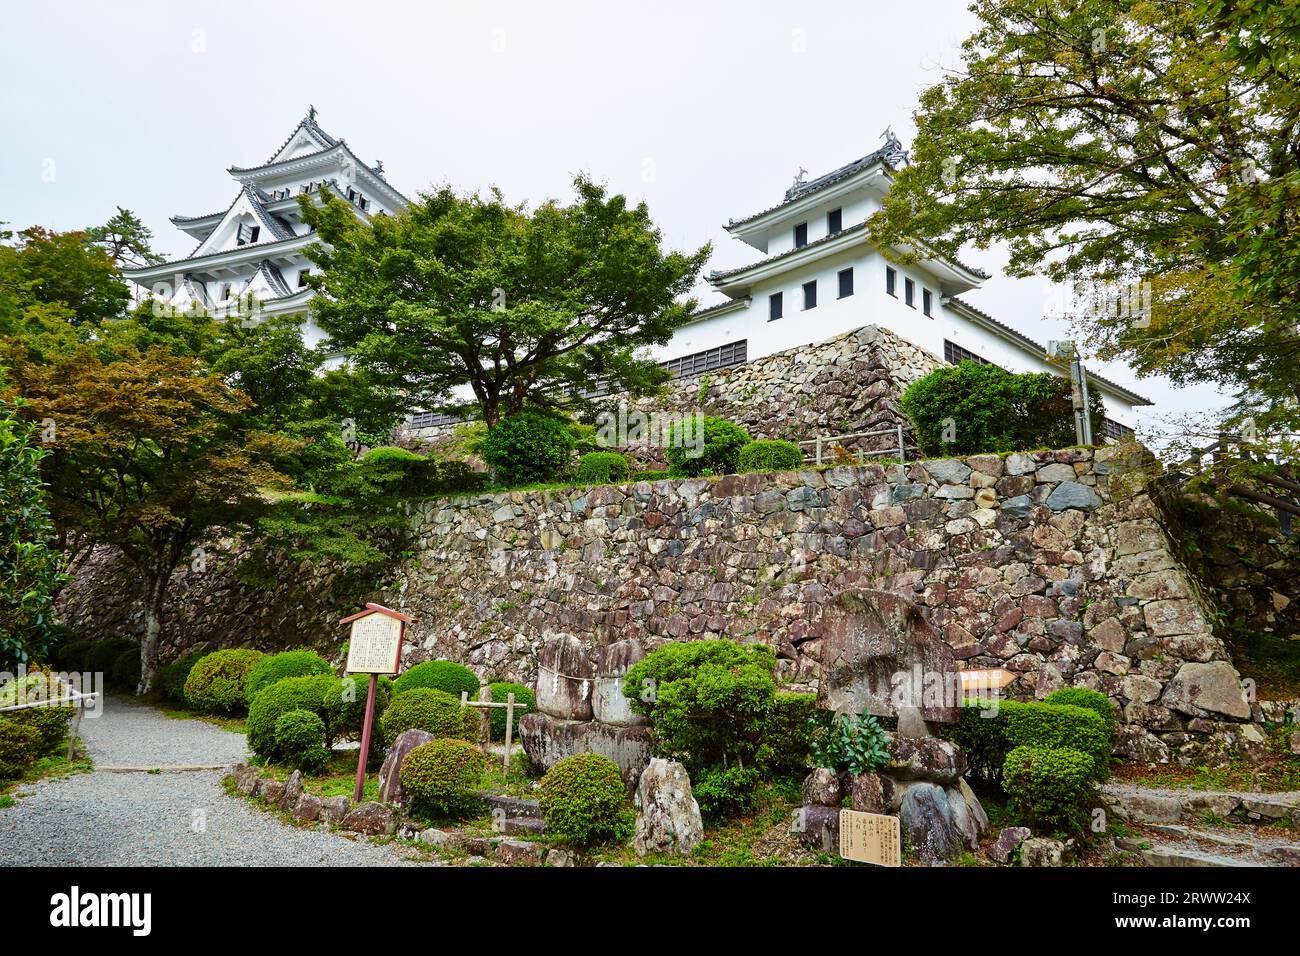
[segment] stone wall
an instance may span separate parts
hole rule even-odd
[[[1120,750],[1134,757],[1162,761],[1199,734],[1249,734],[1249,710],[1222,641],[1214,634],[1196,589],[1174,556],[1151,499],[1131,478],[1115,479],[1119,448],[1065,450],[918,463],[646,483],[563,492],[509,493],[424,504],[415,516],[417,564],[402,573],[403,606],[415,617],[410,658],[449,657],[522,681],[534,679],[536,650],[549,635],[572,632],[595,646],[635,636],[648,643],[715,636],[766,641],[777,649],[784,683],[811,689],[818,674],[821,610],[843,588],[866,587],[899,592],[923,606],[929,620],[968,667],[1005,667],[1019,675],[1009,692],[1027,698],[1073,684],[1103,689],[1121,708]]]
[[[896,403],[900,394],[915,380],[944,364],[935,357],[882,327],[867,326],[834,338],[778,353],[723,370],[670,380],[660,395],[636,399],[616,394],[596,400],[595,411],[617,408],[621,402],[642,412],[689,413],[697,410],[739,423],[754,437],[800,441],[822,435],[845,434],[911,425]],[[400,436],[406,443],[434,443],[451,435],[454,425],[403,431]],[[890,437],[844,443],[847,449],[883,449],[897,443]]]

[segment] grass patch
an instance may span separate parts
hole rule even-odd
[[[225,730],[241,734],[246,734],[246,716],[222,716],[203,713],[172,704],[156,703],[154,705],[165,718],[180,720],[197,720],[217,726]]]
[[[93,763],[88,756],[69,761],[67,757],[67,746],[65,741],[58,752],[41,758],[19,779],[0,781],[0,808],[11,806],[17,802],[14,792],[18,787],[45,779],[52,779],[78,773],[86,773],[93,770]]]
[[[1255,679],[1257,696],[1265,701],[1300,697],[1300,642],[1269,634],[1234,634],[1229,632],[1224,637],[1238,669],[1243,675]]]

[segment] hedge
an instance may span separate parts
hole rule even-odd
[[[576,482],[593,484],[604,483],[618,483],[627,482],[629,475],[629,467],[627,459],[617,452],[599,451],[583,455],[580,459],[575,478]]]
[[[191,669],[184,686],[185,699],[197,710],[218,714],[236,714],[248,707],[245,691],[248,678],[256,665],[265,655],[253,649],[225,649],[208,654],[198,660]]]
[[[704,416],[701,425],[696,417],[687,417],[670,425],[668,443],[664,453],[671,477],[689,477],[730,474],[737,472],[740,450],[752,440],[748,433],[740,426],[720,418]],[[703,443],[699,444],[701,426]]]
[[[1032,827],[1071,834],[1084,832],[1089,824],[1093,808],[1098,806],[1093,759],[1088,754],[1066,748],[1019,746],[1008,752],[1003,769],[1003,787],[1017,810]]]
[[[436,689],[459,698],[463,690],[472,699],[477,699],[481,686],[478,676],[470,669],[459,663],[443,660],[421,662],[403,671],[393,682],[393,695],[400,695],[413,689],[422,687]]]
[[[1110,698],[1102,692],[1086,688],[1074,687],[1060,689],[1049,694],[1044,698],[1043,703],[1047,704],[1076,706],[1091,710],[1098,714],[1104,721],[1108,735],[1113,745],[1116,729],[1115,709]]]
[[[412,807],[418,812],[434,816],[460,814],[479,803],[476,793],[488,764],[488,757],[473,744],[463,740],[444,738],[416,746],[403,758],[399,772],[402,789],[409,796]]]
[[[539,785],[539,800],[548,835],[555,835],[575,846],[586,847],[613,841],[621,842],[629,837],[634,825],[634,813],[629,806],[618,766],[607,757],[592,753],[582,753],[563,758],[546,773]]]
[[[6,718],[0,718],[0,779],[16,779],[21,777],[36,760],[40,751],[40,733],[32,727]]]
[[[333,673],[333,669],[329,662],[311,650],[297,649],[282,652],[262,658],[253,669],[248,678],[245,690],[246,700],[250,703],[261,689],[283,678],[318,674]]]
[[[973,772],[988,779],[1000,777],[1006,756],[1014,747],[1023,746],[1072,749],[1082,752],[1092,760],[1096,779],[1103,782],[1109,775],[1112,740],[1104,721],[1095,711],[1078,706],[1007,700],[992,702],[966,700],[960,710],[957,723],[948,729],[948,737],[963,747],[968,765]]]
[[[534,413],[522,413],[504,418],[489,430],[482,443],[482,455],[495,472],[498,480],[506,484],[526,484],[551,480],[567,468],[574,448],[574,438],[565,422],[553,417]]]
[[[184,690],[186,681],[194,665],[204,656],[203,652],[193,652],[163,666],[160,671],[158,685],[164,698],[170,701],[183,704],[187,702]]]
[[[759,472],[772,472],[794,470],[802,467],[803,457],[799,447],[792,442],[780,440],[755,440],[742,447],[738,457],[738,471],[742,473]]]
[[[422,687],[395,695],[379,722],[385,746],[391,746],[399,734],[408,729],[422,729],[440,738],[455,738],[472,741],[477,739],[479,727],[478,713],[474,708],[462,707],[459,698],[432,688]]]
[[[489,685],[491,701],[506,704],[508,695],[514,692],[516,705],[525,705],[527,709],[515,709],[511,740],[519,740],[518,723],[523,714],[535,710],[536,700],[534,692],[528,686],[504,682],[496,682]],[[491,708],[490,713],[491,732],[493,741],[504,741],[506,724],[506,708]]]
[[[246,728],[248,746],[258,755],[271,760],[276,755],[275,742],[275,727],[280,717],[294,710],[310,710],[325,722],[324,698],[337,685],[338,679],[332,675],[309,675],[286,678],[263,688],[249,706]],[[328,736],[330,726],[326,723],[325,728]]]

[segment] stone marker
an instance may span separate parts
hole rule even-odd
[[[400,770],[402,761],[408,753],[416,747],[436,739],[434,734],[415,728],[404,731],[397,736],[382,764],[379,776],[378,800],[385,803],[399,805],[403,802],[404,794],[400,780]]]
[[[593,721],[560,720],[546,713],[525,713],[520,722],[520,739],[530,759],[545,769],[550,769],[560,760],[573,754],[592,752],[608,757],[618,765],[629,794],[635,790],[642,770],[650,760],[650,729],[646,727],[621,727]]]
[[[592,710],[595,719],[603,723],[619,726],[640,726],[646,723],[645,718],[633,712],[623,692],[623,678],[629,668],[645,657],[645,650],[640,640],[631,639],[612,643],[596,651],[594,658],[597,675],[595,679],[592,700]]]
[[[640,857],[652,852],[687,856],[704,837],[701,814],[687,772],[681,763],[653,757],[641,775],[636,795],[637,816],[633,847]]]
[[[536,693],[536,706],[540,713],[564,720],[590,721],[593,717],[592,700],[596,671],[587,649],[577,637],[570,635],[559,635],[548,640],[542,647],[538,655],[538,671]]]

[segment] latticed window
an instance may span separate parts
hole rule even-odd
[[[944,357],[947,362],[954,365],[967,360],[982,364],[996,364],[950,341],[944,340]]]
[[[1108,418],[1103,418],[1102,427],[1102,431],[1104,436],[1118,441],[1134,434],[1134,429]]]

